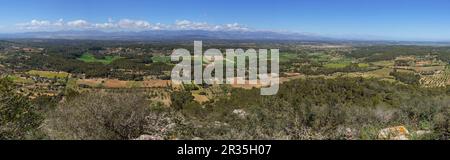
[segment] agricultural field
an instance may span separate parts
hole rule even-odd
[[[25,73],[29,75],[36,76],[45,78],[49,78],[49,79],[53,78],[62,79],[70,77],[70,74],[66,72],[61,72],[45,71],[31,70]]]
[[[444,71],[437,73],[433,75],[423,76],[420,80],[420,84],[425,87],[434,88],[445,87],[450,86],[450,69],[447,67]]]
[[[284,52],[282,53],[280,53],[280,58],[279,56],[280,62],[281,63],[283,63],[298,59],[298,55],[294,53]]]
[[[153,62],[156,63],[160,62],[161,63],[171,63],[171,57],[169,56],[153,56],[152,59]]]
[[[13,75],[9,75],[6,77],[15,83],[22,84],[33,84],[34,82],[33,80],[22,77],[17,76]]]
[[[102,59],[97,59],[94,55],[89,53],[87,53],[83,54],[80,58],[77,59],[86,63],[101,63],[107,65],[105,64],[110,64],[116,60],[121,59],[121,57],[119,56],[106,56]]]
[[[324,65],[325,68],[336,69],[344,68],[350,65],[351,64],[353,64],[349,61],[344,61],[340,62],[331,62]]]
[[[366,68],[370,67],[370,64],[368,63],[358,63],[358,67],[362,68]]]
[[[315,53],[308,53],[307,55],[310,60],[312,60],[312,62],[319,63],[326,63],[331,61],[333,57],[332,56],[325,53],[317,52],[313,52]]]
[[[374,66],[385,67],[392,67],[390,68],[394,67],[395,63],[395,62],[391,60],[391,61],[386,60],[384,61],[371,62],[371,64],[376,65]]]

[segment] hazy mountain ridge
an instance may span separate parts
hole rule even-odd
[[[136,32],[126,31],[116,32],[108,32],[93,30],[89,31],[66,31],[44,32],[10,33],[12,34],[0,34],[0,38],[33,38],[56,39],[87,39],[110,40],[141,40],[164,39],[194,39],[198,38],[203,39],[221,39],[240,40],[244,39],[273,40],[330,40],[333,38],[297,33],[286,33],[267,31],[217,31],[195,30],[176,30],[178,31],[170,30],[144,31]]]
[[[414,45],[437,46],[450,46],[450,42],[446,41],[403,41],[383,39],[362,39],[349,36],[347,37],[337,37],[303,33],[287,32],[261,31],[219,31],[197,30],[163,30],[141,31],[126,31],[108,32],[97,30],[88,30],[84,31],[74,30],[69,30],[67,31],[40,32],[10,33],[0,34],[0,39],[31,39],[80,40],[109,40],[132,41],[157,41],[162,40],[166,41],[189,40],[233,40],[255,41],[265,40],[274,41],[292,41],[331,42],[335,42],[356,45]]]

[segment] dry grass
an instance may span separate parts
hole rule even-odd
[[[414,70],[417,72],[428,72],[441,71],[445,70],[445,67],[447,66],[432,66],[430,67],[414,67]]]
[[[395,62],[393,61],[380,61],[376,62],[372,62],[373,65],[383,67],[390,67],[394,66]]]
[[[47,78],[61,78],[59,79],[65,78],[69,76],[70,76],[70,74],[66,72],[60,72],[44,71],[32,70],[27,72],[26,73],[26,74]]]
[[[201,104],[202,104],[209,101],[209,99],[206,95],[202,95],[201,96],[200,91],[194,91],[193,93],[192,91],[192,96],[193,96],[195,101]]]
[[[171,81],[169,80],[146,80],[144,81],[143,82],[143,87],[146,88],[159,88],[168,87],[171,83]]]

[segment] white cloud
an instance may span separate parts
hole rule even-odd
[[[64,20],[63,19],[59,19],[57,22],[53,23],[53,25],[61,27],[64,26]]]
[[[205,22],[194,22],[187,20],[177,20],[175,23],[174,29],[185,30],[200,30],[219,31],[223,30],[226,31],[244,31],[248,30],[248,28],[244,26],[237,23],[221,25],[212,25]]]
[[[59,30],[76,29],[87,29],[91,27],[91,24],[85,20],[78,20],[70,21],[66,23],[63,19],[59,19],[59,20],[52,22],[48,20],[32,20],[29,22],[17,24],[19,28],[19,29],[27,31],[27,30],[36,31],[55,31]]]
[[[71,21],[66,24],[70,27],[77,28],[86,28],[90,26],[90,23],[85,20],[74,20],[76,21]]]
[[[30,23],[30,25],[39,26],[43,26],[50,25],[50,22],[48,21],[42,21],[36,20],[32,20]]]
[[[152,25],[149,22],[141,20],[135,20],[125,19],[121,19],[117,24],[119,28],[126,29],[150,29]]]
[[[68,30],[75,29],[79,30],[88,29],[96,29],[104,31],[133,31],[156,30],[197,30],[220,31],[245,31],[250,30],[243,25],[236,23],[227,24],[221,25],[215,25],[209,24],[205,22],[197,22],[186,20],[178,20],[173,24],[165,24],[159,23],[153,24],[148,21],[143,20],[123,19],[115,22],[112,18],[108,18],[107,22],[101,23],[91,23],[87,21],[82,19],[66,22],[62,19],[53,22],[46,20],[33,20],[29,22],[25,23],[17,24],[21,30],[27,30],[51,31],[60,30]]]
[[[190,25],[192,22],[187,20],[177,20],[175,24],[178,26]]]
[[[193,22],[186,20],[182,20],[180,21],[176,21],[175,24],[175,29],[190,30],[210,30],[211,28],[211,26],[204,22]]]
[[[19,27],[29,30],[33,30],[41,28],[46,28],[51,27],[51,23],[50,21],[42,20],[38,20],[34,19],[30,21],[30,22],[18,24]]]
[[[110,22],[106,23],[102,23],[94,24],[94,28],[101,29],[113,29],[117,27],[117,25],[113,23],[109,23]]]
[[[250,29],[242,25],[237,23],[232,23],[234,24],[226,24],[225,27],[226,30],[248,30]]]

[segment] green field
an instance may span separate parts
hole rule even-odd
[[[161,62],[162,63],[170,63],[171,61],[171,57],[169,56],[154,56],[153,58],[152,56],[152,61],[155,63]]]
[[[27,84],[31,84],[34,83],[31,79],[27,79],[22,77],[19,77],[14,75],[10,75],[6,77],[15,83]]]
[[[292,60],[298,59],[298,55],[294,53],[280,53],[280,57],[278,58],[280,58],[280,62],[282,63],[284,62],[288,62]]]
[[[110,64],[116,60],[121,59],[119,58],[123,58],[119,56],[105,56],[105,58],[103,59],[98,59],[93,55],[89,53],[87,53],[83,54],[80,58],[77,59],[87,63],[101,63],[107,65],[105,64]]]
[[[323,66],[326,68],[337,69],[344,68],[352,64],[352,60],[351,59],[341,58],[343,59],[339,59],[331,61],[330,61],[326,64]]]
[[[308,58],[312,60],[312,61],[317,63],[324,62],[329,62],[332,58],[331,56],[324,53],[320,53],[320,52],[318,53],[310,53],[308,54]]]
[[[350,65],[350,63],[346,63],[344,62],[342,63],[329,63],[324,65],[325,68],[337,69],[344,68]]]
[[[359,62],[358,67],[363,68],[367,68],[371,66],[367,63],[360,63]]]
[[[374,66],[386,67],[390,67],[394,66],[394,62],[392,59],[391,61],[385,60],[387,61],[381,61],[373,62],[370,64],[376,65]]]

